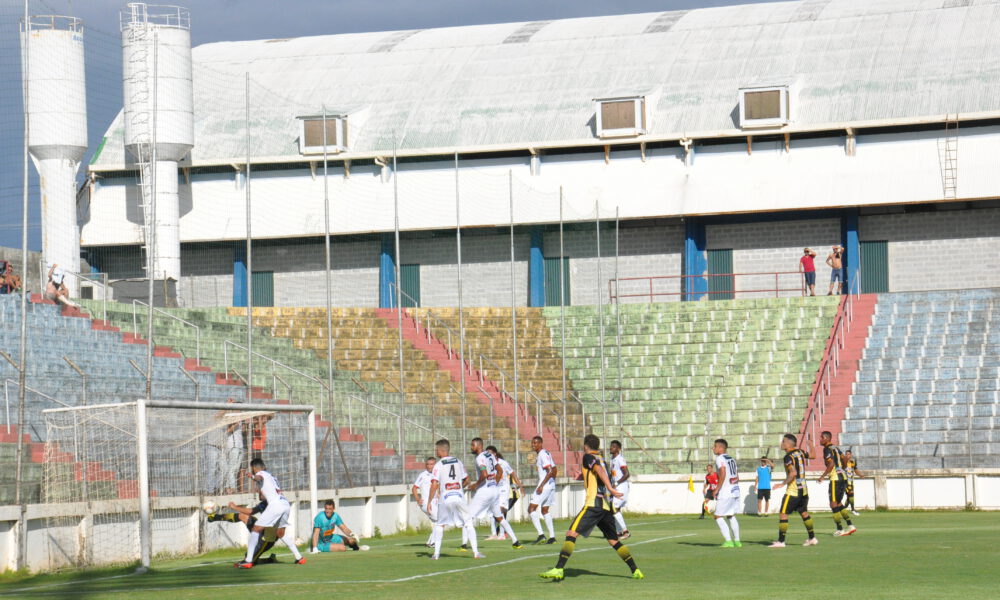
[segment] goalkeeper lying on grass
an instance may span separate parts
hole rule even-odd
[[[207,520],[211,522],[223,521],[236,523],[241,522],[245,524],[248,530],[252,530],[256,523],[256,516],[263,512],[267,507],[267,501],[263,501],[255,506],[240,506],[232,502],[227,506],[236,512],[220,514],[214,513],[208,515]],[[276,541],[282,537],[284,532],[275,527],[270,527],[265,529],[260,537],[253,555],[253,565],[277,562],[275,553],[264,559],[260,559],[262,555],[273,547]]]
[[[343,552],[349,548],[355,551],[367,551],[369,546],[359,546],[355,535],[344,523],[340,515],[335,512],[335,504],[333,500],[326,500],[323,511],[318,513],[314,519],[310,553],[329,552]],[[338,527],[344,535],[342,536],[336,533]]]

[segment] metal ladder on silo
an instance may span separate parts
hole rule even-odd
[[[129,101],[133,107],[142,106],[142,110],[132,112],[130,125],[136,133],[135,138],[140,140],[137,146],[137,166],[139,173],[139,189],[140,193],[138,201],[142,215],[142,225],[140,229],[140,257],[141,267],[147,276],[152,276],[147,258],[153,254],[153,249],[149,247],[149,242],[152,238],[151,231],[153,226],[151,206],[153,201],[152,194],[152,134],[150,130],[151,112],[150,105],[151,93],[149,88],[150,76],[148,65],[148,45],[138,45],[129,57],[129,63],[138,68],[131,69],[133,79],[132,96]],[[130,28],[129,33],[133,41],[147,42],[149,30],[146,26],[139,28]]]
[[[941,160],[943,195],[944,200],[955,200],[957,196],[958,150],[959,114],[947,115],[945,123],[945,134],[939,145]]]

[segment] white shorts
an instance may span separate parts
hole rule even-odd
[[[501,514],[508,509],[510,496],[510,487],[505,487],[503,488],[498,488],[498,493],[497,498],[496,505]]]
[[[729,516],[734,516],[739,513],[740,497],[730,497],[728,498],[717,498],[716,509],[713,515],[722,517]]]
[[[453,525],[461,527],[467,524],[471,525],[472,521],[470,517],[469,509],[463,496],[453,496],[442,500],[437,503],[437,518],[435,523],[442,526]]]
[[[620,498],[613,498],[612,501],[613,507],[617,510],[621,510],[627,504],[630,487],[627,482],[622,484],[616,489],[624,495]]]
[[[474,520],[484,516],[497,518],[502,517],[497,499],[500,490],[495,486],[479,488],[475,493],[469,505],[469,513]]]
[[[278,502],[269,503],[266,509],[257,517],[256,526],[267,527],[276,527],[280,528],[287,527],[289,523],[288,519],[290,514],[290,505],[286,499]]]
[[[555,485],[551,484],[544,487],[541,494],[537,494],[537,486],[532,494],[530,504],[542,507],[549,507],[553,505],[555,500]]]

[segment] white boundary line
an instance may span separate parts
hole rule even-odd
[[[111,590],[101,594],[141,593],[179,590],[214,589],[287,585],[304,586],[323,585],[386,584],[403,583],[421,579],[494,567],[539,558],[552,558],[552,553],[539,553],[512,558],[504,561],[478,564],[473,566],[420,574],[393,579],[369,580],[335,580],[299,582],[256,582],[225,584],[212,584],[189,586],[152,587],[136,589]],[[35,593],[46,588],[80,584],[80,581],[76,581],[8,590],[2,595],[21,593]],[[629,546],[638,546],[673,539],[696,536],[698,533],[686,533],[636,542]],[[86,580],[86,583],[118,579],[133,576],[133,574]],[[580,549],[575,554],[605,549],[602,547]],[[62,594],[64,592],[46,592],[42,595]],[[202,566],[215,563],[203,563],[186,568]]]

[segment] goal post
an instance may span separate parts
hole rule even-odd
[[[316,454],[315,409],[312,405],[264,404],[152,399],[130,402],[58,408],[42,411],[46,428],[42,473],[42,502],[51,504],[46,549],[49,565],[84,566],[99,564],[136,563],[147,569],[157,556],[193,554],[212,546],[232,545],[243,538],[228,532],[215,531],[212,544],[205,544],[206,527],[201,506],[209,498],[231,499],[246,505],[257,503],[247,468],[250,458],[260,456],[296,507],[306,501],[311,515],[318,511]]]

